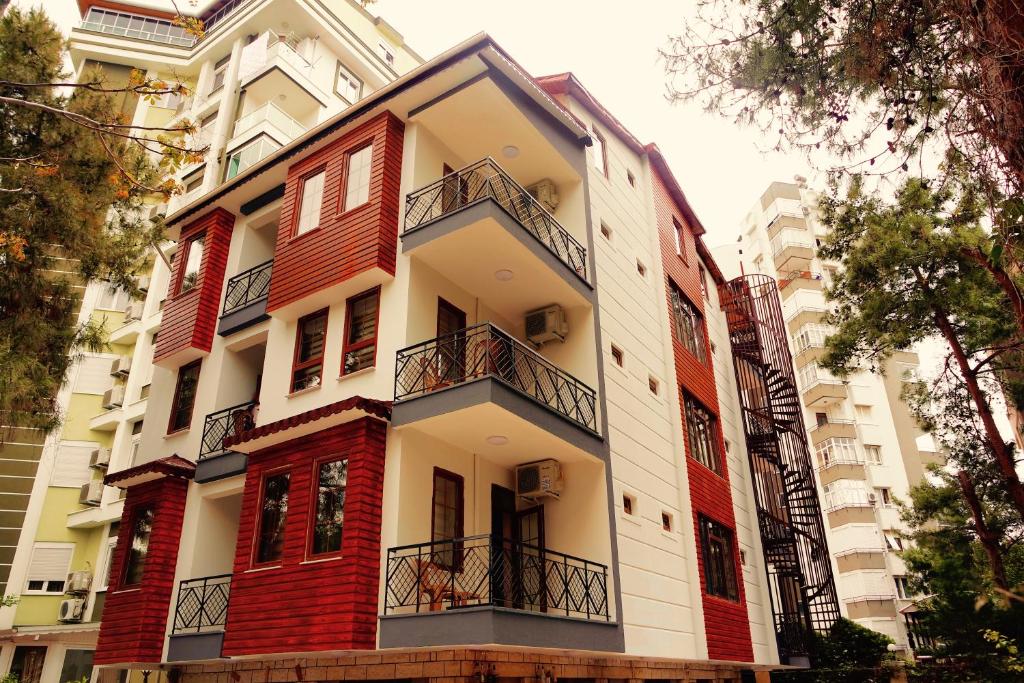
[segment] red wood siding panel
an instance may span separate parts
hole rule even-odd
[[[227,260],[235,217],[224,209],[217,209],[182,229],[179,244],[183,244],[196,235],[206,233],[198,285],[183,294],[168,297],[165,303],[153,361],[158,362],[191,348],[204,352],[210,351],[217,325]],[[175,258],[170,281],[172,292],[181,276],[181,269],[185,267],[186,258]]]
[[[250,454],[248,463],[223,651],[224,657],[253,654],[375,648],[377,625],[382,491],[384,469],[386,422],[367,417]],[[341,556],[321,561],[307,562],[307,536],[310,517],[315,514],[315,460],[324,456],[348,457],[348,472]],[[261,485],[264,473],[282,468],[291,470],[283,554],[275,567],[251,572]]]
[[[267,309],[272,311],[375,267],[393,276],[397,257],[399,200],[404,124],[387,111],[355,129],[337,141],[300,161],[289,168],[281,216]],[[341,210],[347,173],[347,154],[373,143],[368,202],[347,211]],[[294,237],[301,183],[306,176],[321,167],[326,171],[319,228]]]
[[[719,425],[716,435],[722,460],[722,477],[689,457],[689,443],[685,446],[687,453],[685,458],[690,490],[694,531],[703,602],[709,657],[715,659],[754,661],[738,545],[735,540],[735,519],[722,433]],[[659,240],[666,277],[675,283],[694,306],[705,316],[695,236],[660,176],[654,173],[653,189]],[[733,530],[739,602],[733,602],[707,594],[697,517],[702,514]],[[708,362],[704,365],[677,340],[673,339],[676,384],[699,401],[717,418],[719,409],[713,362],[705,326],[705,340]],[[683,228],[685,260],[676,253],[674,218]],[[665,282],[666,304],[672,316],[668,282]],[[686,432],[685,407],[682,428]]]
[[[94,664],[136,663],[156,663],[161,661],[170,604],[174,588],[174,575],[180,539],[188,482],[180,478],[168,477],[129,488],[125,502],[116,548],[114,553],[110,587],[107,593],[103,617],[94,658]],[[154,505],[153,524],[141,582],[138,587],[119,590],[124,572],[135,509],[148,504]]]

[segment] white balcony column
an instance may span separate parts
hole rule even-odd
[[[220,99],[217,117],[210,143],[210,150],[207,155],[206,168],[202,189],[205,194],[220,184],[223,178],[222,159],[226,144],[232,134],[238,101],[239,72],[243,47],[243,38],[237,38],[232,46],[231,55],[221,92],[217,95]]]

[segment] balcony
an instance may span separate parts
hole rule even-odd
[[[226,336],[267,319],[266,306],[272,272],[273,258],[242,272],[229,279],[226,289],[223,308],[218,327],[218,334]]]
[[[822,307],[804,306],[799,306],[792,315],[786,319],[787,326],[791,334],[797,333],[799,329],[810,323],[817,323],[822,321],[828,313],[828,310]]]
[[[116,36],[165,44],[177,47],[191,48],[197,40],[182,27],[169,20],[140,15],[108,9],[92,7],[80,25],[80,29]]]
[[[836,438],[841,438],[856,439],[857,434],[855,422],[851,420],[839,419],[830,419],[826,422],[818,424],[812,428],[810,432],[812,444],[816,446],[829,439]]]
[[[256,134],[261,133],[267,134],[282,146],[300,136],[305,132],[305,127],[298,121],[272,102],[268,102],[253,111],[239,118],[235,123],[232,138],[229,147],[234,146],[234,141],[246,136],[251,137]]]
[[[479,446],[494,434],[515,434],[524,446],[528,444],[539,454],[550,448],[549,457],[573,460],[582,452],[594,455],[601,453],[601,439],[597,431],[597,400],[595,391],[495,325],[484,323],[402,349],[396,354],[395,401],[391,423],[397,427],[414,423],[418,428],[457,446],[480,452]]]
[[[810,377],[802,389],[802,395],[805,407],[812,409],[820,409],[846,399],[850,393],[846,383],[837,379]],[[812,364],[804,367],[814,367]]]
[[[450,174],[409,194],[406,199],[405,222],[402,238],[403,252],[411,254],[467,291],[476,292],[507,319],[518,319],[524,312],[556,302],[566,307],[592,305],[593,291],[589,278],[587,249],[535,199],[492,159],[487,158]]]
[[[785,229],[801,231],[808,231],[807,222],[805,216],[799,213],[781,212],[770,221],[766,227],[769,239],[773,239],[779,235]]]
[[[201,659],[214,659],[220,657],[230,592],[231,574],[184,580],[180,582],[167,655],[168,661],[187,661]]]
[[[312,64],[300,54],[300,41],[289,38],[283,38],[271,32],[265,32],[243,48],[240,75],[240,87],[246,91],[246,97],[255,102],[283,101],[290,115],[298,119],[304,119],[307,114],[329,104],[330,99],[316,84],[316,72]],[[285,99],[279,99],[279,95],[284,95]]]
[[[778,284],[782,298],[786,299],[799,289],[819,292],[823,291],[824,285],[824,277],[819,273],[805,270],[790,272],[787,276],[779,280]]]
[[[253,427],[255,423],[255,416],[259,403],[249,401],[208,414],[205,418],[195,477],[196,482],[203,483],[239,474],[245,471],[247,460],[246,455],[224,448],[224,439],[229,436],[238,434]]]
[[[818,469],[819,482],[824,486],[839,480],[853,480],[866,481],[865,464],[863,460],[852,458],[835,458],[827,461]]]
[[[773,250],[774,262],[778,270],[786,272],[793,271],[800,271],[808,269],[815,255],[814,243],[804,241],[787,241],[773,244]]]
[[[607,567],[600,563],[486,534],[476,536],[389,548],[387,558],[384,614],[381,618],[380,641],[381,648],[454,644],[517,643],[524,638],[554,647],[585,647],[589,649],[606,649],[605,640],[614,637],[615,627],[609,616]]]

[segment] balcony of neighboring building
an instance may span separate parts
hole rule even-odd
[[[229,272],[217,330],[220,336],[227,337],[248,329],[268,319],[267,304],[270,288],[278,230],[277,212],[260,219],[251,220],[235,229],[241,233],[235,236],[235,247],[234,254],[237,261],[234,274]]]
[[[604,463],[581,459],[551,460],[548,450],[537,450],[527,438],[511,434],[507,442],[479,453],[445,443],[426,434],[403,432],[393,455],[401,460],[391,514],[398,523],[384,567],[379,637],[382,648],[439,645],[505,644],[607,650],[621,649],[621,637],[616,622],[606,475]]]
[[[798,377],[803,401],[805,406],[810,409],[821,410],[844,400],[849,397],[849,389],[846,382],[837,378],[826,370],[818,366],[817,362],[812,361],[803,366],[798,368]]]
[[[810,433],[812,445],[817,446],[830,439],[842,438],[851,440],[855,440],[857,436],[856,424],[853,420],[834,418],[826,416],[811,428]]]
[[[866,483],[859,479],[837,479],[829,483],[822,483],[823,498],[822,503],[828,524],[833,530],[849,524],[876,524],[875,508],[871,501],[871,494]]]
[[[793,232],[806,235],[810,238],[810,232],[806,217],[802,213],[790,208],[785,208],[777,213],[767,224],[766,229],[769,239],[774,239],[784,232]]]
[[[797,330],[793,335],[793,342],[795,354],[794,359],[795,366],[799,369],[813,362],[818,362],[825,355],[826,339],[834,332],[833,327],[819,323],[808,323]]]
[[[328,60],[311,61],[307,56],[314,50],[316,40],[309,37],[303,38],[266,31],[258,36],[242,49],[239,85],[246,98],[259,103],[274,101],[283,104],[286,111],[300,120],[305,117],[301,114],[296,117],[297,112],[312,110],[328,105],[330,99],[324,86],[333,74],[334,64],[325,65],[320,63]]]
[[[771,241],[775,266],[779,272],[803,271],[809,269],[815,255],[815,245],[806,235],[792,230],[781,230],[776,238]]]
[[[123,40],[126,46],[139,41],[172,48],[178,48],[179,55],[186,56],[196,41],[196,37],[174,21],[173,17],[167,13],[157,11],[135,13],[109,7],[93,6],[87,10],[79,26],[72,29],[71,40],[87,40],[89,34],[101,34]]]
[[[796,334],[798,330],[806,325],[814,323],[820,323],[828,313],[827,309],[819,305],[809,305],[797,302],[798,304],[790,315],[786,318],[787,328],[791,334]]]
[[[887,553],[884,547],[860,547],[833,553],[839,573],[848,573],[867,570],[885,570],[887,566],[886,558]]]
[[[823,292],[825,280],[823,275],[815,271],[805,270],[797,270],[786,273],[780,278],[778,283],[781,296],[783,300],[787,299],[800,290],[812,292]]]

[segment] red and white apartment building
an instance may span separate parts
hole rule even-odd
[[[164,36],[161,14],[143,3],[82,0],[84,24],[71,33],[74,58],[194,78],[196,96],[176,108],[200,121],[210,151],[204,164],[184,171],[187,192],[166,210],[172,268],[150,288],[147,309],[159,310],[159,331],[135,350],[152,364],[145,416],[130,454],[114,455],[104,484],[124,494],[95,661],[101,680],[280,681],[525,678],[739,680],[757,670],[806,661],[806,635],[837,615],[816,495],[791,485],[803,471],[797,447],[766,455],[771,437],[792,428],[792,420],[758,432],[786,372],[752,356],[770,336],[777,293],[741,279],[726,284],[702,242],[702,226],[657,147],[640,143],[569,74],[535,78],[483,33],[424,63],[385,22],[347,0],[232,0],[201,7],[209,29],[202,41]]]

